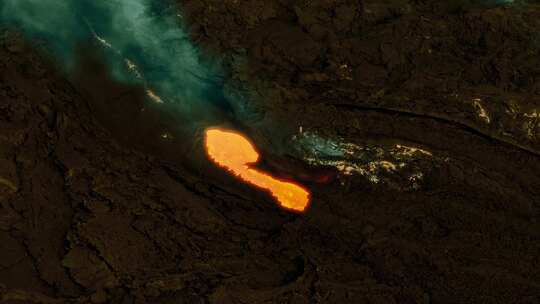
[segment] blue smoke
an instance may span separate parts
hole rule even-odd
[[[204,61],[199,51],[190,41],[174,5],[165,1],[137,0],[1,0],[0,5],[0,25],[17,28],[32,38],[45,40],[47,47],[69,73],[76,63],[76,50],[78,46],[92,41],[104,50],[110,72],[117,81],[142,84],[147,88],[148,96],[157,103],[172,103],[186,114],[203,111],[208,102],[226,103],[220,85],[221,76],[216,64]]]

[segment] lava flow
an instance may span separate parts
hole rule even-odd
[[[214,128],[210,128],[205,131],[205,143],[207,153],[210,159],[220,166],[226,169],[244,181],[258,187],[269,191],[282,207],[294,211],[301,212],[305,210],[309,203],[309,192],[300,186],[290,182],[279,180],[266,173],[250,167],[258,161],[259,155],[254,146],[242,135],[231,131]]]

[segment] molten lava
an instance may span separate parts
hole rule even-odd
[[[259,160],[259,154],[251,143],[242,135],[231,131],[214,128],[205,130],[205,140],[206,150],[210,159],[222,167],[226,169],[246,182],[269,191],[277,200],[281,206],[287,209],[300,212],[305,210],[309,203],[309,192],[300,186],[290,182],[279,180],[266,173],[250,167]]]

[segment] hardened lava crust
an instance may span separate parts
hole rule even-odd
[[[226,72],[224,91],[243,93],[252,114],[243,123],[255,144],[268,153],[267,168],[294,177],[299,167],[312,197],[305,213],[292,213],[278,207],[272,197],[228,175],[206,159],[201,139],[178,134],[171,125],[179,123],[173,114],[146,105],[144,88],[115,83],[95,64],[82,64],[79,73],[67,78],[35,43],[12,30],[0,31],[0,303],[512,303],[539,303],[540,295],[540,6],[522,1],[290,0],[178,0],[179,14],[190,31],[192,40],[211,56],[219,56]],[[335,172],[336,177],[323,183],[309,178],[309,173],[324,170]],[[279,152],[295,161],[275,161],[270,154]],[[275,139],[278,128],[287,134]]]

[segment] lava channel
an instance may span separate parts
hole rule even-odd
[[[205,144],[208,157],[219,166],[227,170],[244,181],[255,186],[263,189],[269,191],[282,207],[292,211],[301,212],[305,210],[309,203],[310,193],[299,185],[290,182],[277,179],[266,173],[251,167],[259,160],[259,154],[251,142],[241,134],[232,131],[215,128],[210,128],[205,131]]]

